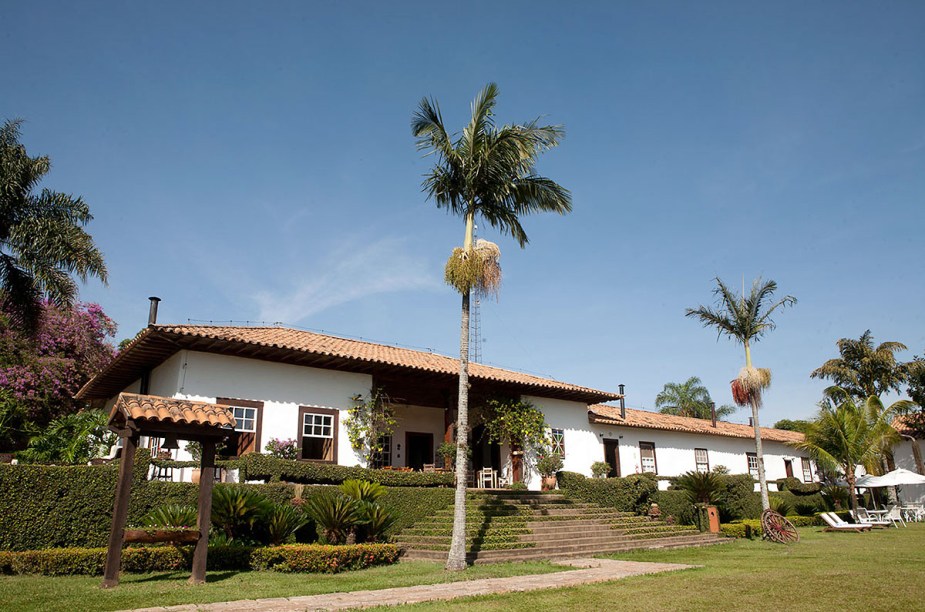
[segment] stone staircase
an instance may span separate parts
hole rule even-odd
[[[713,534],[703,534],[691,526],[669,525],[664,522],[629,513],[619,512],[590,503],[577,502],[558,493],[470,491],[467,496],[467,559],[473,563],[576,557],[644,548],[667,548],[718,544],[729,540]],[[453,510],[451,506],[404,530],[394,540],[405,549],[404,560],[445,560],[449,548],[452,530]]]

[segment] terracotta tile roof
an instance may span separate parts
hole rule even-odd
[[[891,425],[896,431],[902,435],[911,436],[921,440],[921,435],[919,435],[916,429],[911,425],[912,421],[912,416],[898,416],[892,421]]]
[[[620,408],[602,404],[589,405],[589,421],[592,423],[654,429],[689,433],[715,435],[740,438],[754,438],[754,429],[749,425],[718,421],[715,429],[710,420],[676,416],[635,409],[627,408],[625,421],[621,416]],[[762,440],[780,442],[802,441],[804,437],[803,433],[762,427],[761,430]]]
[[[236,422],[230,407],[212,403],[129,393],[120,393],[110,415],[110,423],[119,416],[136,421],[184,423],[193,425],[234,428]]]
[[[281,327],[254,327],[199,325],[153,325],[143,330],[113,362],[79,391],[76,397],[90,399],[111,397],[136,379],[144,368],[150,369],[180,349],[200,350],[302,365],[363,372],[411,370],[439,375],[457,376],[459,368],[458,359],[439,354]],[[468,374],[473,382],[486,381],[514,386],[523,393],[572,399],[589,403],[619,399],[620,395],[533,375],[471,362]]]

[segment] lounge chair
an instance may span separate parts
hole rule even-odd
[[[882,527],[895,526],[895,522],[884,517],[876,515],[872,515],[864,508],[858,508],[857,512],[856,521],[859,523],[869,524],[875,527]]]
[[[846,531],[857,532],[869,531],[872,529],[872,525],[863,523],[851,524],[844,521],[834,513],[828,512],[819,514],[828,525],[824,530],[828,532]]]

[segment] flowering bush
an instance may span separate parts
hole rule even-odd
[[[294,439],[281,439],[273,438],[266,444],[265,449],[271,456],[282,459],[293,460],[298,459],[298,442]]]
[[[82,385],[96,372],[102,369],[115,356],[115,349],[109,342],[116,332],[116,325],[97,304],[79,304],[70,309],[60,308],[45,300],[41,305],[42,313],[39,327],[32,337],[13,324],[9,313],[0,311],[0,387],[3,391],[0,407],[0,449],[23,446],[27,431],[44,429],[55,418],[76,412],[83,406],[72,398]]]

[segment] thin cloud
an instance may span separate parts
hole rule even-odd
[[[293,286],[277,291],[261,290],[252,295],[259,308],[259,320],[295,323],[335,306],[379,294],[416,290],[428,290],[440,287],[441,283],[429,268],[425,259],[409,253],[405,239],[386,238],[375,242],[341,248],[338,252],[333,252],[314,264],[315,273],[293,281]]]

